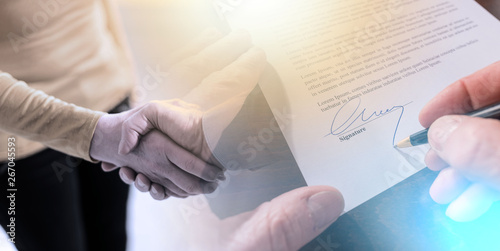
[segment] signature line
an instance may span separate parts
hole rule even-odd
[[[351,132],[363,126],[372,122],[385,116],[394,112],[396,110],[394,110],[379,117],[377,117],[362,124],[348,131],[346,131],[341,134],[338,135],[341,136],[342,136]],[[401,106],[404,107],[414,102],[410,102]],[[327,136],[331,135],[332,134],[328,134]],[[398,119],[398,125],[399,123],[400,119],[399,121]]]
[[[349,124],[349,122],[355,115],[361,104],[361,101],[358,97],[358,103],[356,109],[344,123],[338,127],[334,129],[334,123],[336,122],[339,112],[343,109],[345,105],[338,111],[332,123],[331,129],[329,134],[325,135],[325,137],[332,135],[336,136],[340,136],[344,135],[361,127],[397,110],[401,107],[401,113],[399,116],[394,133],[393,138],[393,144],[395,143],[395,139],[398,128],[404,113],[405,106],[411,104],[412,102],[402,105],[396,105],[391,108],[384,111],[376,112],[371,113],[365,120],[365,116],[366,108],[364,108]],[[353,128],[348,128],[355,123],[359,118],[363,123]],[[342,126],[344,129],[342,130]],[[341,130],[340,132],[337,131]]]

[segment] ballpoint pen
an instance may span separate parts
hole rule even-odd
[[[413,134],[408,137],[397,143],[395,147],[401,148],[405,148],[409,147],[416,146],[428,143],[427,132],[428,134],[428,129],[425,129]],[[491,118],[500,119],[500,102],[468,113],[464,114],[472,117]]]

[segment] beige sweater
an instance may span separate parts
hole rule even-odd
[[[96,111],[109,111],[132,92],[134,80],[133,72],[126,49],[117,29],[114,13],[109,2],[94,0],[53,0],[43,1],[18,0],[0,2],[0,161],[7,159],[7,137],[16,136],[16,155],[17,159],[29,156],[49,147],[71,155],[90,160],[89,149],[93,133],[98,119],[104,113]]]
[[[13,135],[19,135],[25,138],[42,143],[47,146],[74,156],[76,156],[90,160],[89,152],[91,139],[98,120],[102,113],[79,107],[65,102],[29,87],[23,82],[16,81],[8,74],[4,73],[0,73],[0,118],[0,129]],[[28,141],[25,141],[20,138],[16,138],[18,149],[25,149],[31,145]],[[3,144],[6,146],[8,141],[6,139]],[[3,157],[8,156],[5,153]]]

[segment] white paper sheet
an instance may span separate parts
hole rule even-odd
[[[339,189],[344,195],[348,211],[425,167],[422,161],[426,151],[426,146],[397,151],[392,145],[412,133],[423,129],[418,122],[418,114],[424,104],[447,85],[500,59],[500,22],[472,0],[381,0],[375,1],[339,0],[249,0],[234,2],[231,8],[219,8],[220,13],[225,15],[233,29],[243,28],[250,31],[256,45],[265,50],[269,61],[276,69],[282,81],[280,88],[262,83],[261,87],[273,111],[286,111],[293,115],[290,119],[277,119],[305,179],[309,185],[330,185]]]

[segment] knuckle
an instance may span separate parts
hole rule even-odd
[[[193,195],[201,194],[204,193],[205,188],[206,187],[201,184],[203,183],[194,182],[192,183],[187,185],[184,190],[185,190],[186,193]]]
[[[215,172],[211,170],[207,169],[205,170],[204,170],[201,176],[201,178],[202,178],[208,181],[216,181],[218,177],[218,173]]]
[[[160,102],[158,101],[152,101],[148,103],[147,103],[144,108],[145,111],[152,111],[157,112],[159,110],[160,106]]]
[[[498,128],[498,125],[492,126],[487,120],[474,118],[472,119],[468,119],[462,127],[457,128],[457,137],[451,138],[450,142],[450,164],[453,166],[461,166],[470,167],[487,164],[494,159],[495,162],[499,160],[499,155],[497,152],[496,141],[488,128]],[[467,142],[467,144],[463,144],[460,142]],[[498,124],[500,125],[497,121],[492,121]]]
[[[173,98],[175,99],[171,99],[169,103],[172,105],[181,107],[185,107],[184,106],[186,102],[185,102],[182,100],[178,98]]]
[[[189,194],[199,194],[199,189],[197,189],[197,185],[195,185],[191,184],[191,185],[186,186],[185,191]]]
[[[150,194],[153,199],[160,201],[164,199],[165,197],[164,193],[152,193],[150,190]]]
[[[182,189],[178,187],[174,184],[173,183],[169,185],[168,189],[170,192],[171,193],[175,195],[188,195],[188,193],[187,193]]]
[[[178,176],[176,172],[172,169],[168,168],[162,168],[155,173],[156,176],[162,179],[162,182],[158,184],[160,184],[165,187],[167,187],[168,186],[170,181],[168,180],[175,180]]]
[[[184,161],[182,170],[183,169],[188,172],[191,173],[195,172],[196,171],[196,167],[197,161],[193,158],[186,158]]]
[[[269,233],[271,246],[273,250],[293,250],[292,244],[297,236],[289,236],[293,233],[301,232],[293,223],[293,219],[286,210],[279,210],[279,212],[275,210],[270,210],[266,215],[266,219],[265,221],[269,222],[266,229]],[[262,224],[266,224],[265,222]]]

